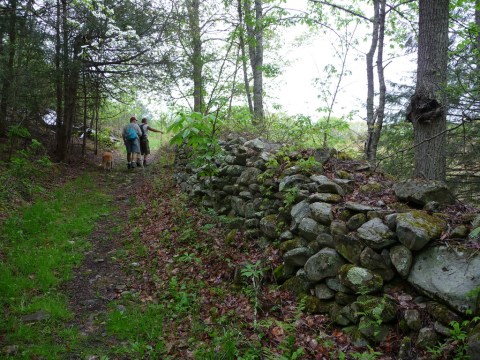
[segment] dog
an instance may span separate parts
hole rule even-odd
[[[103,168],[105,171],[112,170],[113,168],[113,153],[109,151],[105,151],[102,156],[102,164]]]

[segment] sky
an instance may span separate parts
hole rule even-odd
[[[313,121],[320,119],[324,114],[319,113],[317,109],[326,105],[318,98],[320,91],[319,86],[313,83],[315,78],[325,79],[325,66],[329,64],[340,66],[334,55],[334,51],[331,41],[335,41],[336,37],[330,33],[305,36],[309,29],[304,25],[298,25],[293,27],[276,29],[279,35],[279,46],[273,56],[265,52],[265,63],[281,63],[281,75],[274,79],[264,78],[264,88],[267,95],[264,100],[266,112],[277,112],[275,105],[280,105],[283,112],[291,116],[300,114],[310,116]],[[367,94],[367,81],[365,55],[369,47],[369,43],[363,42],[350,51],[347,61],[347,68],[352,74],[343,79],[341,86],[341,91],[333,108],[333,116],[344,118],[351,112],[356,112],[352,119],[357,122],[365,122],[366,114],[365,105]],[[415,56],[394,58],[385,70],[385,79],[405,83],[412,83],[411,77],[416,69]],[[153,114],[143,114],[151,117],[166,110],[164,106],[158,107],[158,100],[147,100],[148,93],[141,96]],[[300,11],[307,11],[307,0],[287,0],[283,7]],[[371,30],[366,26],[357,28],[356,33],[360,36],[369,34]],[[298,37],[307,38],[309,41],[299,42]]]
[[[284,45],[280,53],[282,58],[291,64],[284,68],[282,74],[275,85],[270,89],[285,112],[291,115],[300,114],[308,115],[315,119],[321,116],[315,109],[325,105],[318,98],[320,90],[313,83],[314,78],[325,78],[324,67],[328,64],[333,64],[338,67],[340,63],[335,58],[332,46],[329,39],[336,38],[331,34],[324,35],[320,34],[309,42],[299,47],[297,37],[308,29],[304,25],[284,30],[281,36]],[[360,43],[355,51],[351,51],[347,61],[347,68],[353,73],[344,79],[341,84],[342,91],[333,109],[334,115],[340,117],[344,116],[352,110],[356,110],[357,114],[353,119],[364,120],[366,115],[365,104],[367,93],[367,81],[365,55],[369,47],[369,43]],[[411,83],[411,77],[416,68],[414,56],[404,56],[393,60],[385,69],[386,80]],[[307,0],[288,0],[285,6],[292,9],[307,10]],[[357,34],[366,34],[370,31],[367,27],[357,29]]]

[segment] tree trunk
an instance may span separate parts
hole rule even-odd
[[[202,113],[204,112],[203,86],[203,72],[202,45],[200,23],[200,0],[188,0],[187,4],[192,52],[191,58],[192,66],[192,74],[194,86],[194,111]]]
[[[264,119],[263,96],[263,17],[262,0],[255,0],[254,7],[255,16],[252,16],[252,11],[249,0],[245,0],[244,6],[245,10],[245,22],[249,39],[248,42],[250,61],[253,75],[253,93],[254,125],[261,125]]]
[[[264,119],[263,96],[263,15],[262,0],[255,0],[255,12],[256,18],[255,25],[255,54],[254,61],[252,65],[254,86],[254,112],[257,125],[262,124]]]
[[[375,112],[374,121],[372,132],[369,132],[368,149],[367,157],[368,161],[372,162],[376,161],[378,145],[380,139],[385,113],[386,89],[383,64],[383,54],[385,30],[385,20],[386,12],[385,14],[386,0],[380,0],[379,12],[378,21],[379,19],[378,38],[377,60],[376,63],[379,88],[377,111]]]
[[[17,4],[17,0],[11,0],[9,8],[8,27],[8,46],[6,47],[8,52],[8,58],[6,67],[4,70],[4,80],[2,86],[2,91],[0,101],[0,136],[5,135],[7,130],[7,112],[10,100],[10,90],[14,81],[14,62],[16,53],[17,33],[17,16],[16,12]]]
[[[62,150],[58,147],[61,142],[63,123],[63,81],[61,61],[62,52],[61,51],[62,47],[61,38],[62,10],[60,0],[57,0],[56,5],[56,12],[55,35],[55,78],[56,100],[56,149],[57,157],[59,157],[58,155]]]
[[[250,90],[250,86],[248,77],[247,64],[247,58],[245,48],[244,30],[244,26],[242,6],[242,1],[238,0],[237,6],[239,19],[240,28],[239,35],[239,46],[241,53],[242,66],[244,77],[244,81],[245,91],[247,98],[248,105],[251,116],[254,116],[254,110]]]
[[[475,0],[475,22],[477,29],[476,40],[477,60],[477,68],[480,73],[480,0]]]
[[[371,162],[375,160],[375,156],[372,148],[373,136],[375,128],[376,118],[376,114],[374,108],[375,90],[374,67],[373,59],[378,45],[379,33],[379,0],[373,0],[374,10],[373,27],[372,31],[371,44],[369,51],[366,55],[367,85],[367,99],[366,103],[367,117],[367,138],[365,146],[365,152],[367,160]]]
[[[448,49],[449,0],[419,0],[419,35],[416,88],[407,111],[407,119],[413,123],[414,130],[415,162],[414,177],[432,180],[445,180],[446,174],[446,157],[445,153],[446,143],[446,118],[447,110],[446,97],[443,91],[447,80]]]

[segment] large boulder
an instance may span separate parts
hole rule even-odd
[[[396,223],[396,231],[399,241],[411,250],[416,251],[420,250],[432,240],[439,239],[443,231],[446,227],[446,222],[439,217],[430,215],[428,213],[421,211],[412,211],[407,213],[397,214]]]
[[[324,248],[316,254],[309,258],[305,264],[304,269],[306,273],[308,279],[312,281],[319,281],[323,279],[328,277],[332,277],[336,276],[338,271],[345,263],[343,259],[334,249],[330,248]]]
[[[387,225],[384,224],[382,220],[378,218],[375,218],[363,224],[357,231],[359,237],[364,240],[367,245],[376,250],[380,250],[393,244],[396,242],[396,236],[394,232],[389,229]]]
[[[437,246],[425,250],[418,254],[415,259],[408,277],[408,281],[417,289],[428,296],[443,302],[452,308],[465,313],[469,308],[476,312],[477,298],[468,296],[476,289],[480,287],[480,255],[475,255],[449,247],[441,246]]]
[[[424,206],[431,201],[435,201],[442,205],[454,204],[455,200],[454,196],[444,182],[432,180],[428,181],[418,180],[407,180],[402,182],[395,184],[393,188],[396,196],[400,201],[412,203],[419,206]]]

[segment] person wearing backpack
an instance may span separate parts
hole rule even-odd
[[[140,127],[136,124],[137,120],[134,116],[130,118],[130,123],[123,128],[122,135],[126,149],[127,153],[128,170],[136,167],[136,160],[139,167],[141,166],[140,159],[140,150],[139,139],[142,134]]]
[[[147,166],[147,157],[150,153],[148,135],[148,131],[163,133],[162,131],[158,130],[155,129],[149,126],[147,122],[147,118],[142,118],[142,124],[138,127],[140,127],[142,133],[140,137],[140,145],[141,155],[143,155],[143,167]]]

